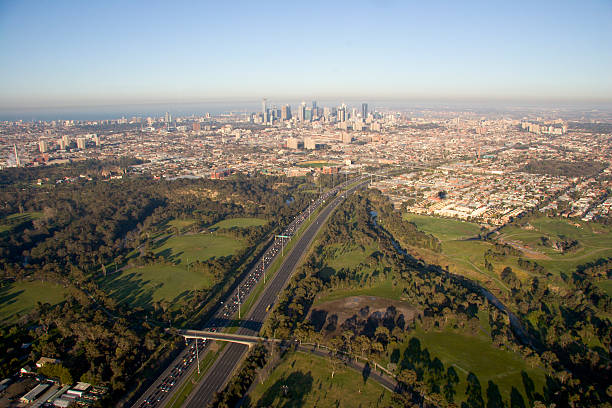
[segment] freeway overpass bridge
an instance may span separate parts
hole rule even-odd
[[[222,341],[241,344],[249,346],[249,348],[258,343],[271,344],[290,344],[298,341],[284,340],[272,338],[267,338],[241,334],[228,333],[208,331],[209,330],[179,330],[178,333],[186,339],[196,339],[209,340]]]

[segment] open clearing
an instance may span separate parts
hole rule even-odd
[[[185,298],[191,296],[191,291],[209,288],[211,283],[211,276],[194,270],[188,266],[198,260],[202,261],[215,257],[221,257],[235,254],[245,246],[241,241],[221,235],[208,234],[193,234],[174,236],[168,235],[157,240],[153,253],[164,257],[171,264],[157,263],[145,266],[124,269],[101,279],[101,286],[114,298],[120,302],[125,302],[133,306],[151,307],[153,302],[168,302],[172,305]]]
[[[151,307],[153,302],[167,302],[171,304],[183,298],[190,296],[190,291],[208,288],[210,284],[210,277],[182,267],[156,264],[148,266],[136,267],[114,274],[102,279],[101,286],[114,298],[118,301],[127,303],[134,307]]]
[[[178,264],[186,265],[197,260],[205,260],[213,257],[220,257],[232,255],[239,251],[244,246],[241,241],[226,236],[207,233],[208,234],[196,234],[188,235],[170,236],[163,238],[157,242],[157,246],[153,251],[155,254],[163,256],[169,261]]]
[[[246,407],[279,407],[288,408],[311,407],[345,407],[349,408],[386,407],[390,405],[391,392],[387,390],[370,378],[365,382],[362,374],[339,363],[335,363],[337,367],[332,379],[332,362],[324,358],[300,352],[293,352],[287,354],[265,382],[257,384],[248,397]],[[283,390],[284,386],[287,390],[286,396]]]
[[[238,227],[242,228],[254,226],[259,226],[267,224],[266,220],[258,218],[228,218],[230,219],[225,219],[211,226],[210,228],[227,228]]]
[[[13,229],[19,226],[24,223],[40,218],[43,214],[39,212],[25,212],[21,214],[18,213],[10,215],[0,220],[0,234]]]
[[[353,296],[374,296],[394,300],[400,300],[402,295],[402,288],[393,286],[391,279],[383,280],[378,282],[371,287],[343,289],[335,289],[330,292],[322,292],[317,298],[314,303],[314,307],[322,303],[339,299],[341,299]]]
[[[0,324],[7,324],[16,322],[20,316],[22,316],[33,310],[37,302],[46,303],[53,305],[61,302],[65,299],[66,291],[62,286],[48,282],[36,281],[29,282],[24,280],[23,282],[14,282],[0,288]]]
[[[166,223],[167,226],[176,228],[180,231],[181,231],[192,225],[197,221],[193,219],[172,219]]]
[[[556,285],[565,285],[560,277],[562,273],[567,275],[574,271],[577,266],[605,257],[612,257],[612,233],[610,228],[599,224],[540,216],[530,220],[528,226],[523,228],[512,225],[502,228],[497,242],[507,243],[523,251],[523,257],[535,261],[552,274]],[[493,261],[494,267],[492,272],[485,268],[484,253],[493,246],[488,242],[466,239],[478,234],[478,224],[435,217],[410,214],[406,214],[404,218],[415,223],[420,230],[433,234],[442,241],[442,254],[420,248],[408,248],[409,252],[428,263],[448,267],[450,271],[481,282],[496,294],[509,291],[500,278],[501,271],[507,266],[511,267],[520,279],[524,281],[540,274],[522,269],[518,264],[518,256],[508,256]],[[581,245],[578,249],[564,254],[549,247],[541,245],[541,239],[545,236],[551,239],[577,239]]]
[[[546,255],[547,259],[537,259],[538,263],[545,267],[550,272],[556,274],[568,274],[574,271],[578,265],[594,261],[603,257],[612,257],[612,232],[610,227],[597,224],[558,218],[539,217],[529,220],[529,227],[521,228],[513,225],[502,228],[500,239],[507,241],[515,241],[528,248]],[[580,243],[580,247],[573,251],[563,253],[541,244],[541,237],[547,237],[551,239],[574,239]]]
[[[610,296],[612,297],[612,279],[608,279],[608,280],[601,281],[596,283],[596,285],[600,288],[606,293]]]
[[[382,321],[389,309],[394,309],[396,318],[402,315],[405,322],[412,321],[418,312],[416,308],[406,302],[373,296],[351,296],[330,301],[319,303],[311,308],[306,318],[312,322],[315,327],[323,327],[324,323],[332,318],[336,320],[337,332],[340,332],[342,324],[348,319],[355,317],[359,319],[366,319],[375,318]]]
[[[443,242],[451,240],[457,240],[471,238],[477,236],[480,232],[480,225],[473,223],[464,221],[427,216],[408,213],[403,215],[403,218],[417,225],[418,229],[425,232],[433,235]]]

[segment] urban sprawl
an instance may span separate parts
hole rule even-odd
[[[344,174],[369,171],[380,166],[409,170],[399,175],[373,179],[372,186],[389,196],[397,207],[403,206],[409,212],[477,221],[484,227],[497,227],[526,212],[534,210],[587,220],[608,215],[612,202],[608,195],[610,184],[610,150],[609,135],[592,127],[572,126],[578,123],[598,123],[597,113],[589,117],[561,118],[554,112],[488,113],[429,109],[397,110],[371,108],[365,103],[355,106],[319,107],[317,102],[276,108],[263,99],[261,112],[177,117],[167,113],[158,117],[138,117],[93,121],[58,120],[47,122],[1,122],[0,127],[1,167],[52,165],[93,158],[100,159],[127,156],[142,159],[142,164],[131,166],[131,172],[149,174],[156,178],[224,178],[238,172],[245,173],[283,174],[290,177],[333,173],[340,179]],[[592,172],[573,174],[561,171],[537,171],[533,163],[598,164]],[[70,182],[75,180],[39,180],[40,184]],[[107,173],[108,179],[125,176],[118,171]]]

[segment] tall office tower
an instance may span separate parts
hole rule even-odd
[[[368,115],[368,104],[366,103],[362,103],[362,116],[363,120],[366,120]]]
[[[330,121],[331,119],[332,112],[330,108],[329,107],[325,107],[323,110],[323,114],[325,121]]]
[[[306,107],[306,103],[304,102],[302,102],[299,108],[298,113],[298,119],[301,123],[302,122],[305,120]]]
[[[93,140],[95,144],[96,147],[99,147],[101,143],[100,140],[99,136],[96,134],[94,134]]]
[[[262,100],[262,114],[266,115],[267,107],[267,100],[268,99],[264,98]]]
[[[312,107],[313,113],[317,108],[317,103],[316,101],[312,101]]]
[[[281,118],[283,121],[292,119],[291,118],[291,110],[289,105],[286,105],[282,107]]]
[[[40,153],[44,153],[48,151],[48,144],[46,140],[41,140],[43,139],[39,140],[39,149]]]
[[[164,121],[167,125],[168,124],[171,122],[172,118],[170,114],[168,113],[170,112],[166,112],[165,114]]]
[[[80,149],[85,149],[86,141],[86,139],[84,138],[77,138],[77,148]]]
[[[62,149],[66,149],[70,144],[70,140],[68,135],[63,135],[62,137],[60,146],[63,146]]]
[[[312,122],[313,114],[312,110],[310,107],[306,107],[305,110],[304,121],[310,122],[311,120]]]
[[[342,122],[346,121],[346,105],[343,104],[342,106],[337,109],[337,120],[338,122]]]

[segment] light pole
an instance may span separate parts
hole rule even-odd
[[[311,203],[309,207],[309,221],[311,217],[311,213],[313,202],[315,200],[311,199]]]
[[[196,336],[196,351],[197,363],[198,375],[200,375],[200,369],[199,358],[198,343],[198,339]]]
[[[240,289],[238,284],[238,290],[237,294],[238,300],[238,305],[239,319],[241,319],[241,308],[240,293]]]
[[[284,240],[285,238],[289,238],[290,240],[290,236],[282,235],[277,235],[276,238],[281,238],[281,249],[282,247],[281,253],[281,257],[284,256]]]

